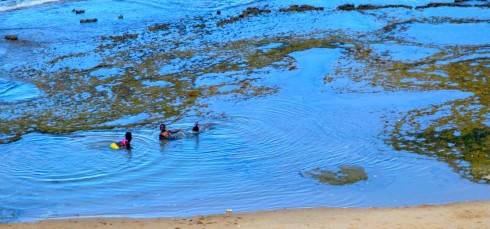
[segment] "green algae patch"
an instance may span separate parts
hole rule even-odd
[[[310,177],[318,180],[319,182],[332,185],[336,185],[336,186],[352,184],[360,181],[367,180],[368,178],[367,174],[362,167],[356,166],[351,166],[343,165],[339,167],[339,171],[335,172],[327,170],[322,170],[319,168],[311,169],[313,170],[303,172],[302,175],[306,177]]]
[[[431,156],[435,156],[448,163],[452,166],[466,178],[476,182],[483,182],[490,183],[488,176],[490,173],[490,127],[485,126],[483,127],[475,127],[463,134],[462,135],[459,129],[447,129],[439,131],[433,130],[428,130],[418,133],[414,133],[393,141],[397,150],[406,150],[420,154]],[[469,166],[462,165],[462,162],[467,162]]]

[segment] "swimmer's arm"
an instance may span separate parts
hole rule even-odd
[[[177,129],[179,130],[168,130],[169,132],[173,134],[174,133],[182,132],[182,129]]]

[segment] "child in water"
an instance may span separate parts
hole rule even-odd
[[[113,149],[125,148],[129,149],[130,147],[130,143],[132,139],[132,135],[131,132],[126,132],[125,137],[125,139],[120,141],[121,142],[113,143],[109,146]]]
[[[199,131],[199,126],[198,122],[195,122],[194,127],[192,129],[193,132],[198,133]]]
[[[161,125],[160,123],[160,131],[161,131],[159,135],[159,139],[161,140],[166,139],[170,139],[171,137],[170,133],[171,134],[173,134],[178,132],[182,132],[182,129],[174,130],[166,130],[166,125],[162,123]]]

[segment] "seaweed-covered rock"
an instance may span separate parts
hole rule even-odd
[[[220,21],[217,24],[217,26],[221,26],[226,24],[233,23],[239,20],[240,19],[244,18],[261,14],[266,13],[270,13],[271,11],[272,10],[264,9],[260,9],[256,7],[248,7],[247,9],[243,11],[240,15],[233,17],[232,18]]]
[[[115,42],[124,42],[129,39],[134,39],[138,38],[138,34],[130,34],[126,33],[121,36],[117,36],[101,37],[101,40],[111,40]]]
[[[300,5],[302,6],[296,5],[292,5],[288,8],[282,8],[281,7],[280,12],[297,12],[314,11],[320,11],[324,10],[324,7],[316,7],[309,5]]]
[[[13,41],[17,41],[18,39],[19,38],[15,35],[7,35],[4,37],[6,40]]]
[[[169,24],[156,24],[156,25],[148,27],[148,30],[153,32],[161,30],[167,30],[171,27],[170,26]]]
[[[340,170],[338,172],[334,172],[326,170],[321,170],[320,168],[316,168],[302,173],[303,176],[310,177],[317,179],[322,183],[326,183],[332,185],[342,185],[355,183],[359,181],[366,180],[369,178],[363,168],[358,166],[348,166],[344,165],[340,166]]]
[[[94,19],[82,19],[81,18],[80,23],[94,23],[98,21],[97,18],[92,18]]]

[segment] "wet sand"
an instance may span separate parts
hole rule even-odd
[[[31,223],[0,224],[0,228],[16,228],[20,229],[37,228],[126,228],[169,228],[173,229],[198,228],[266,228],[270,229],[281,228],[415,228],[419,229],[424,228],[490,228],[490,200],[442,205],[423,205],[414,207],[392,208],[323,208],[301,209],[289,209],[273,211],[264,211],[245,213],[227,213],[216,215],[176,218],[154,218],[146,219],[124,218],[93,218],[83,219],[49,220]]]

